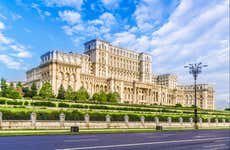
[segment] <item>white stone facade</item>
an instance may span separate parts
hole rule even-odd
[[[182,104],[184,106],[192,106],[194,99],[189,96],[193,96],[192,92],[193,86],[177,86],[177,76],[169,74],[159,75],[153,75],[151,68],[152,60],[151,55],[121,48],[114,46],[107,42],[96,39],[85,43],[85,50],[84,54],[72,53],[74,52],[67,53],[59,51],[50,51],[41,56],[41,62],[39,66],[26,72],[27,78],[27,86],[31,85],[32,82],[36,82],[39,88],[45,82],[51,82],[55,94],[56,95],[61,84],[66,88],[70,85],[74,90],[78,90],[82,86],[86,88],[91,95],[96,92],[103,91],[107,92],[110,91],[119,93],[121,97],[121,103],[144,104],[151,104],[174,105],[178,103]],[[205,109],[214,109],[213,92],[213,88],[205,84],[198,85],[198,106]]]

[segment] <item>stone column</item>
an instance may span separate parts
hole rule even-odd
[[[65,118],[65,114],[63,113],[62,112],[59,116],[60,123],[60,127],[64,127]]]
[[[86,125],[87,128],[89,128],[90,116],[87,114],[85,114],[84,118]]]
[[[3,116],[2,112],[0,112],[0,130],[2,128],[2,124]]]
[[[184,118],[180,117],[179,120],[180,125],[182,126],[183,124],[183,119]]]
[[[199,118],[200,127],[202,127],[202,118]]]
[[[129,121],[129,116],[127,115],[125,115],[124,118],[125,123],[128,123]]]
[[[218,126],[219,121],[217,117],[215,120],[216,126]]]
[[[145,120],[145,118],[146,117],[142,116],[140,118],[141,123],[144,124]]]
[[[31,121],[33,129],[34,128],[36,128],[36,121],[37,117],[35,112],[32,112],[30,116]]]
[[[191,118],[193,117],[189,118],[189,120],[192,128],[193,124],[193,118]]]
[[[159,118],[157,117],[155,117],[155,124],[158,125],[159,123]]]
[[[171,126],[172,118],[170,117],[168,117],[167,120],[169,126]]]
[[[225,122],[225,119],[222,119],[222,123],[225,124],[226,120]]]
[[[209,118],[207,119],[208,125],[210,128],[211,119]]]
[[[90,119],[90,116],[87,114],[85,114],[84,119],[86,123],[89,123]]]
[[[106,115],[105,117],[106,117],[107,128],[110,128],[110,125],[111,119],[110,115]]]

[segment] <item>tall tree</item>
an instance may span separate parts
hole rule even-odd
[[[70,86],[68,86],[68,87],[65,94],[65,99],[70,100],[74,100],[74,96],[72,87]]]
[[[52,98],[53,97],[53,93],[51,84],[47,82],[45,82],[42,86],[41,91],[40,89],[39,95],[44,98]]]
[[[120,97],[118,93],[116,92],[109,92],[107,95],[107,101],[110,102],[115,103],[119,101]]]
[[[36,96],[37,96],[38,92],[37,86],[36,85],[34,81],[31,86],[31,97]]]
[[[14,99],[18,99],[22,98],[22,97],[19,92],[18,92],[14,86],[15,85],[11,82],[9,87],[7,89],[7,93],[6,97]]]
[[[29,87],[23,87],[23,90],[22,88],[24,95],[24,97],[32,97],[31,91]]]
[[[4,97],[8,96],[7,95],[7,91],[8,87],[6,83],[6,80],[3,78],[1,78],[1,95]]]
[[[16,89],[15,90],[19,93],[21,97],[24,96],[23,87],[21,82],[19,81],[16,86]]]
[[[60,99],[65,99],[65,90],[62,84],[61,84],[60,88],[59,86],[58,94],[57,98]]]
[[[18,82],[17,83],[16,87],[21,87],[22,88],[23,87],[21,82],[20,81]]]
[[[85,100],[89,99],[89,95],[87,91],[84,87],[82,87],[76,92],[75,99],[76,100]]]
[[[98,93],[94,93],[93,98],[93,100],[95,100],[99,102],[106,102],[107,100],[107,96],[105,92],[102,91]]]

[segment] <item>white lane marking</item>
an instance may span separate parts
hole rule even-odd
[[[225,146],[227,144],[218,144],[214,145],[210,145],[202,146],[208,148],[212,148],[221,146]]]
[[[193,137],[195,138],[199,138],[210,137],[210,136],[198,135]]]
[[[221,140],[217,140],[213,142],[215,143],[222,142],[226,142],[230,141],[230,139],[224,140],[225,139]]]
[[[98,141],[98,139],[76,139],[74,140],[64,140],[64,142],[79,142],[92,141]]]
[[[203,141],[214,140],[223,139],[227,139],[230,137],[221,137],[217,138],[213,138],[199,139],[181,140],[165,141],[155,142],[138,143],[129,144],[125,144],[111,145],[97,146],[83,147],[73,148],[57,149],[55,150],[75,150],[96,149],[107,148],[122,147],[136,146],[149,145],[158,144],[169,143],[173,143],[188,142]]]
[[[88,138],[94,138],[98,136],[91,135],[93,136],[89,136],[79,135],[72,135],[68,137],[66,137],[64,138],[70,139],[74,139],[81,138],[79,139],[85,138],[83,139]]]

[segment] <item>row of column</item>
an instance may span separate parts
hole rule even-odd
[[[36,124],[37,117],[36,113],[32,112],[34,113],[31,113],[30,118],[33,126],[34,125]],[[64,127],[65,118],[65,114],[63,113],[62,112],[59,116],[59,120],[62,125],[62,122]],[[85,114],[84,119],[85,122],[88,123],[90,122],[90,116],[87,114]],[[109,123],[110,121],[111,123],[111,117],[110,115],[106,115],[105,117],[105,121]],[[129,122],[129,117],[128,115],[124,115],[124,122],[127,123]],[[3,120],[3,115],[1,111],[0,113],[0,124],[1,124]],[[143,116],[140,117],[140,122],[143,123],[145,122],[145,117]],[[172,123],[172,118],[170,117],[167,118],[167,123]],[[155,123],[159,123],[159,118],[157,117],[154,118]],[[179,123],[183,123],[183,119],[181,116],[178,120]],[[199,118],[199,123],[203,123],[203,122],[202,118]],[[211,123],[211,119],[209,117],[207,120],[208,123]],[[191,124],[192,122],[193,124],[193,118],[189,118]],[[219,123],[219,121],[216,117],[215,122],[215,123]],[[227,121],[224,119],[222,119],[221,122],[224,123]],[[229,121],[230,123],[230,120]]]

